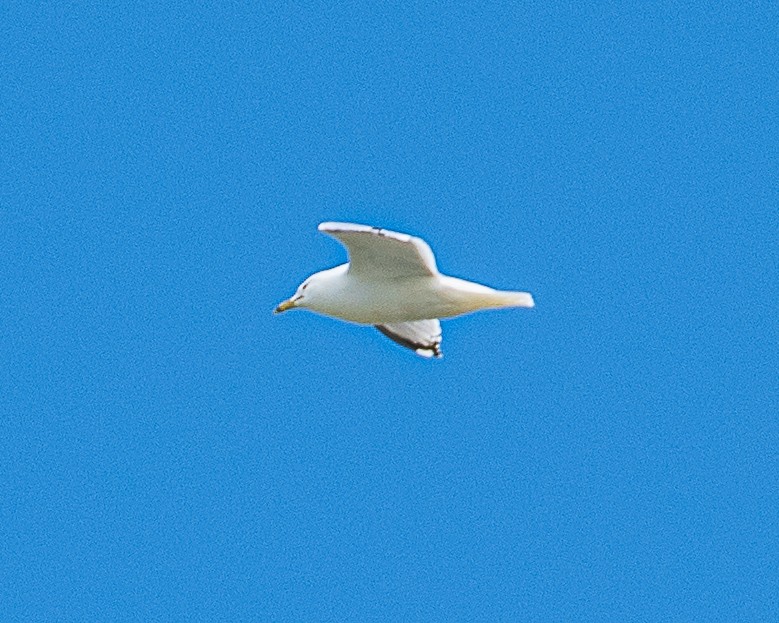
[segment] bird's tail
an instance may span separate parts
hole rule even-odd
[[[495,291],[494,295],[496,307],[518,307],[531,308],[535,305],[534,300],[531,294],[527,292],[505,291]]]
[[[447,287],[445,291],[445,295],[450,304],[445,313],[439,313],[437,317],[449,317],[485,309],[492,309],[516,307],[534,308],[534,301],[531,293],[523,292],[497,290],[478,283],[465,281],[460,279],[449,277],[442,277]]]

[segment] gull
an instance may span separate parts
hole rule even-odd
[[[433,252],[425,241],[417,237],[384,229],[351,223],[325,222],[319,225],[318,230],[335,238],[347,248],[349,263],[313,274],[303,281],[293,296],[276,307],[275,313],[299,308],[361,325],[372,325],[386,336],[423,357],[441,357],[442,334],[439,319],[452,317],[480,310],[513,307],[533,308],[534,302],[531,293],[498,290],[473,282],[441,274],[438,270]]]

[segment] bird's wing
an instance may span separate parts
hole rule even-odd
[[[404,234],[358,224],[326,222],[319,225],[318,230],[338,239],[347,248],[349,255],[350,273],[368,279],[380,280],[439,275],[434,256],[429,246],[422,239]]]
[[[378,330],[386,336],[403,346],[415,351],[418,355],[428,358],[432,357],[441,358],[442,354],[440,347],[442,339],[442,334],[439,319],[429,319],[409,322],[375,325]]]

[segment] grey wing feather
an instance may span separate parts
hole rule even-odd
[[[404,278],[434,276],[439,274],[437,268],[433,252],[424,240],[409,235],[364,225],[345,223],[326,222],[319,225],[318,230],[334,237],[347,248],[349,255],[349,272],[371,279],[400,279]]]
[[[427,358],[432,357],[441,358],[442,354],[440,347],[442,339],[442,334],[439,320],[435,319],[424,320],[389,324],[375,325],[380,332],[401,345],[414,351],[419,355]]]

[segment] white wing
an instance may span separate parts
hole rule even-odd
[[[349,273],[368,279],[378,280],[439,275],[434,256],[429,246],[422,239],[408,235],[363,225],[344,223],[327,222],[319,225],[318,230],[338,239],[347,248],[349,255]]]
[[[442,339],[442,334],[439,320],[434,319],[409,322],[375,325],[378,330],[386,336],[405,347],[415,351],[419,355],[427,358],[432,357],[440,358],[442,354],[440,347]]]

